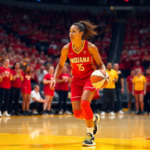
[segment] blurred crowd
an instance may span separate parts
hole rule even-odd
[[[18,60],[21,64],[27,63],[32,65],[34,69],[38,69],[39,67],[47,62],[56,66],[60,53],[61,49],[65,44],[69,42],[69,29],[72,23],[77,22],[81,20],[89,20],[98,26],[97,30],[98,34],[94,39],[91,39],[93,43],[97,46],[105,64],[107,61],[107,56],[109,52],[109,47],[111,43],[112,31],[113,24],[114,20],[114,16],[112,14],[108,14],[105,10],[104,12],[99,14],[93,14],[87,10],[88,11],[84,11],[68,10],[59,12],[51,10],[48,11],[44,10],[23,8],[15,6],[4,5],[0,5],[1,16],[0,17],[0,53],[1,51],[0,61],[1,61],[9,57],[11,65]]]
[[[127,20],[127,22],[125,32],[125,36],[123,49],[121,57],[119,67],[120,65],[120,69],[128,71],[130,71],[133,66],[136,66],[136,62],[139,61],[140,63],[145,69],[149,67],[150,59],[150,12],[148,11],[142,12],[138,10],[137,10],[134,15],[129,17]]]
[[[91,39],[91,42],[95,43],[98,48],[104,63],[108,62],[107,61],[107,56],[109,53],[109,48],[111,43],[112,31],[113,26],[114,18],[113,14],[108,14],[105,10],[101,13],[97,14],[93,14],[87,10],[83,11],[70,10],[62,11],[31,9],[23,7],[16,6],[12,6],[0,4],[0,14],[1,12],[0,21],[0,75],[1,79],[0,86],[0,116],[20,115],[20,111],[18,109],[19,104],[18,103],[19,99],[23,98],[21,114],[26,115],[37,114],[40,112],[44,114],[51,114],[55,113],[51,111],[51,102],[53,98],[54,94],[54,89],[50,92],[49,85],[45,90],[45,85],[49,82],[55,68],[59,60],[61,49],[65,44],[69,42],[69,29],[72,23],[77,22],[81,20],[89,20],[98,26],[97,30],[98,34],[95,38]],[[67,74],[62,72],[56,88],[55,90],[59,96],[58,114],[71,114],[67,111],[66,102],[68,95],[69,85],[71,73],[71,68],[68,60],[65,65]],[[44,91],[42,98],[37,93]],[[48,94],[46,89],[49,89]],[[39,103],[44,103],[40,106]],[[33,103],[30,105],[31,101]],[[28,111],[31,109],[31,112]]]

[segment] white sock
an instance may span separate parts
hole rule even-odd
[[[91,133],[93,137],[93,127],[90,128],[87,128],[87,133]]]

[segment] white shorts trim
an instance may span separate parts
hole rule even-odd
[[[97,89],[94,87],[86,87],[83,89],[89,88],[93,89],[93,88]]]
[[[80,96],[76,96],[74,97],[70,97],[73,98],[82,97]]]

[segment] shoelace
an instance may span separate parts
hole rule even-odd
[[[92,141],[91,140],[92,137],[89,135],[88,134],[84,140],[88,141]]]

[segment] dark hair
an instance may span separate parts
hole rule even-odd
[[[15,67],[17,63],[20,65],[20,63],[18,62],[15,62],[11,69],[11,70],[15,70]]]
[[[96,33],[98,32],[94,31],[98,26],[91,23],[92,22],[86,21],[80,21],[73,24],[73,25],[77,26],[81,33],[82,31],[83,33],[82,39],[85,40],[89,39],[94,36],[98,34]]]
[[[30,67],[28,64],[24,66],[23,71],[26,75],[27,74],[31,75],[31,71],[30,69],[27,73],[26,68],[29,66]]]
[[[34,89],[39,86],[37,83],[35,86],[34,84]]]

